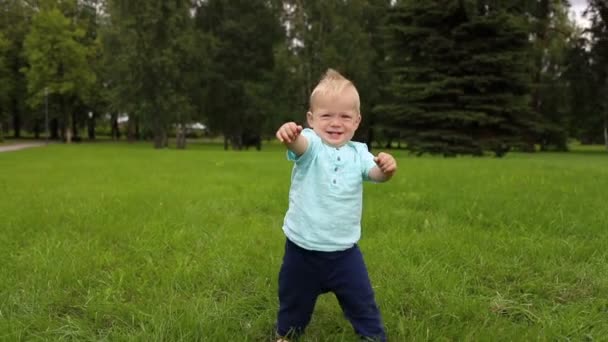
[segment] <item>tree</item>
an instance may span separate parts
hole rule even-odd
[[[91,87],[87,88],[77,105],[78,110],[74,112],[74,131],[79,132],[80,128],[86,125],[88,138],[91,140],[95,140],[95,133],[96,121],[100,114],[106,112],[108,100],[106,88],[104,85],[102,57],[103,55],[102,45],[99,33],[103,10],[102,6],[105,1],[101,0],[79,0],[74,3],[72,18],[76,25],[84,31],[84,35],[79,41],[87,48],[87,61],[91,70],[95,75],[95,83]]]
[[[103,45],[99,31],[101,31],[100,25],[103,25],[103,17],[97,15],[97,11],[93,12],[88,12],[90,16],[90,20],[88,23],[85,37],[90,37],[86,40],[89,47],[89,53],[88,60],[92,70],[96,76],[95,81],[91,88],[95,90],[87,92],[84,98],[84,102],[86,106],[84,111],[87,129],[87,135],[89,140],[96,140],[96,126],[98,118],[109,111],[109,107],[110,97],[107,85],[109,70],[109,65],[104,62],[104,56]]]
[[[527,104],[530,84],[528,33],[522,18],[509,13],[499,6],[472,6],[464,1],[429,1],[400,3],[391,12],[386,23],[387,47],[387,69],[391,76],[383,102],[377,109],[385,124],[398,128],[405,139],[408,149],[417,154],[430,153],[451,156],[458,154],[480,155],[486,150],[491,150],[498,156],[504,155],[510,148],[530,139],[538,125]]]
[[[531,104],[531,110],[539,115],[541,122],[540,132],[535,142],[539,144],[542,150],[555,149],[563,151],[567,150],[568,117],[567,108],[567,82],[563,78],[566,64],[565,57],[575,35],[574,26],[568,16],[568,3],[562,0],[543,0],[534,2],[533,7],[529,9],[530,17],[531,37],[533,46],[532,55],[534,63]]]
[[[208,65],[209,55],[207,49],[211,43],[207,36],[194,31],[192,14],[196,9],[190,0],[159,0],[136,4],[131,1],[121,0],[110,0],[108,8],[110,25],[107,25],[104,35],[105,60],[108,66],[107,83],[110,89],[111,106],[114,112],[128,113],[130,121],[141,118],[146,130],[151,132],[154,138],[154,148],[162,148],[168,145],[167,139],[171,125],[177,124],[178,133],[190,119],[194,117],[199,107],[197,97],[200,97],[202,79]],[[185,147],[185,139],[178,139],[180,143],[179,147]]]
[[[8,111],[9,95],[11,91],[12,83],[10,75],[10,71],[7,64],[7,58],[6,58],[9,46],[9,42],[0,31],[0,142],[3,141],[3,135],[4,129],[3,125],[6,115]]]
[[[608,3],[603,0],[590,0],[587,12],[591,20],[591,26],[588,30],[592,37],[590,42],[591,48],[590,53],[593,73],[595,76],[595,84],[598,90],[597,105],[597,112],[595,116],[598,127],[602,127],[605,147],[608,151],[608,99],[605,95],[608,91]]]
[[[82,30],[76,27],[57,9],[43,10],[34,16],[30,33],[26,36],[24,50],[29,66],[22,69],[27,79],[28,103],[31,108],[37,108],[44,102],[47,92],[50,99],[57,101],[60,111],[57,116],[62,129],[64,140],[69,143],[72,138],[72,116],[73,104],[83,97],[85,93],[94,82],[95,76],[87,64],[87,48],[78,41],[85,35]]]
[[[196,13],[196,25],[197,29],[212,35],[217,45],[217,49],[210,74],[206,108],[209,128],[224,135],[224,148],[227,149],[229,142],[234,149],[242,149],[252,140],[258,145],[272,107],[272,88],[270,84],[272,77],[271,73],[274,69],[274,47],[278,43],[282,33],[275,5],[271,2],[264,0],[209,0],[201,4]]]
[[[379,98],[379,90],[383,75],[379,70],[380,62],[384,57],[382,53],[382,37],[379,31],[380,23],[390,7],[391,1],[381,0],[356,0],[340,1],[336,0],[322,1],[317,0],[311,1],[286,0],[282,16],[283,25],[288,28],[285,42],[282,46],[286,51],[282,52],[282,59],[290,61],[288,72],[282,72],[290,77],[291,87],[286,88],[291,96],[291,113],[290,119],[303,120],[310,93],[324,72],[330,67],[338,70],[352,80],[357,87],[361,98],[361,110],[363,114],[363,122],[356,139],[366,140],[371,147],[375,114],[372,110]]]
[[[28,115],[25,102],[27,93],[25,75],[20,71],[26,64],[25,55],[22,53],[25,36],[29,30],[33,9],[27,5],[24,1],[16,0],[5,0],[0,7],[0,29],[9,43],[5,56],[8,69],[11,86],[8,95],[9,99],[6,109],[7,118],[11,123],[15,138],[20,138],[23,124],[33,120]]]
[[[602,126],[601,118],[597,114],[598,102],[601,98],[597,82],[599,81],[593,69],[593,65],[590,51],[588,51],[589,42],[582,34],[578,38],[574,39],[566,55],[566,63],[563,78],[568,89],[567,98],[569,116],[568,125],[569,134],[577,139],[584,144],[599,143],[601,138],[597,128]]]

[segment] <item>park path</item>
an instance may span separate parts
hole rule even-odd
[[[3,152],[15,151],[24,149],[28,148],[44,146],[46,144],[43,142],[33,142],[29,143],[20,143],[3,146],[0,146],[0,153]]]

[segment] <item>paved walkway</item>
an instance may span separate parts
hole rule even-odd
[[[43,142],[32,142],[28,143],[19,143],[2,146],[0,146],[0,153],[3,152],[15,151],[24,149],[28,148],[44,146],[47,145]]]

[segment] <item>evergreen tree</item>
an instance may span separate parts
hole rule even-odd
[[[469,21],[454,31],[458,48],[462,53],[459,64],[459,77],[462,82],[464,92],[458,99],[458,104],[467,111],[482,114],[475,122],[471,122],[467,128],[472,134],[473,139],[478,143],[482,150],[491,150],[498,156],[504,155],[511,147],[531,144],[541,127],[541,122],[536,114],[529,109],[529,97],[531,82],[529,75],[531,70],[530,59],[530,47],[528,43],[528,31],[522,17],[512,15],[501,9],[490,11],[484,9],[470,16]]]
[[[486,150],[491,150],[498,156],[502,156],[512,147],[530,138],[538,123],[530,112],[527,95],[530,87],[528,58],[529,48],[526,27],[520,18],[499,8],[494,9],[489,6],[470,7],[463,1],[429,1],[425,2],[410,2],[396,6],[389,16],[386,26],[387,42],[387,70],[392,78],[387,87],[383,104],[377,108],[385,123],[399,129],[407,144],[407,148],[417,154],[430,153],[452,156],[458,154],[480,155]]]

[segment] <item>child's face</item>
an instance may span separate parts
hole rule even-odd
[[[327,144],[336,147],[340,147],[350,141],[359,125],[361,118],[360,114],[356,111],[354,96],[351,91],[345,90],[340,94],[333,96],[318,96],[313,105],[312,112],[307,113],[308,124],[322,139]]]

